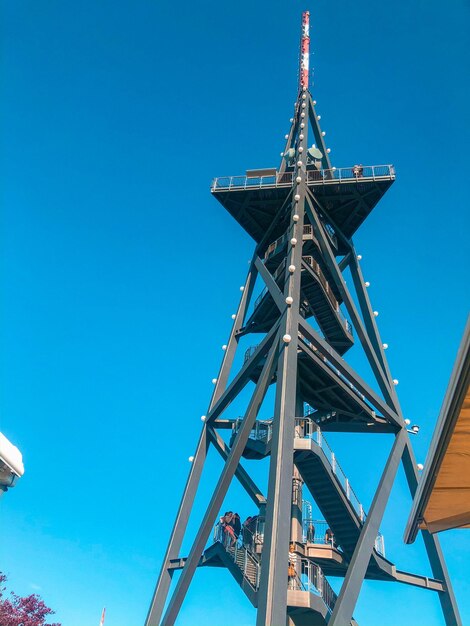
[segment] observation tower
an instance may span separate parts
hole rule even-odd
[[[173,626],[197,567],[225,567],[257,610],[256,626],[344,626],[356,624],[353,614],[364,578],[416,586],[438,594],[446,626],[462,624],[437,536],[421,531],[434,578],[401,570],[393,563],[393,549],[386,550],[379,528],[398,468],[402,462],[412,497],[417,489],[417,467],[410,441],[408,423],[402,413],[378,328],[352,237],[396,179],[393,165],[332,167],[309,85],[309,12],[302,13],[298,96],[279,168],[246,171],[246,175],[216,178],[210,188],[214,197],[255,241],[255,248],[213,392],[146,621],[146,626]],[[330,432],[368,433],[372,447],[375,436],[390,437],[393,443],[368,512],[361,504],[359,487],[351,485],[327,439]],[[179,553],[209,448],[219,452],[225,463],[188,555]],[[251,499],[255,513],[239,528],[227,522],[217,524],[229,486],[235,476]],[[242,465],[241,459],[269,459],[268,493],[263,493]],[[347,363],[348,351],[355,343],[364,353],[376,380],[369,384]],[[242,417],[231,415],[231,404],[249,385],[254,389]],[[274,411],[271,419],[258,419],[269,386],[275,385]],[[254,346],[245,351],[239,371],[232,371],[239,344],[249,335]],[[343,578],[340,594],[336,595],[327,579],[331,576]],[[324,519],[313,519],[307,489]],[[172,576],[179,578],[167,603]],[[264,289],[256,296],[261,281]]]

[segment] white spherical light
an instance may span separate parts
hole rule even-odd
[[[300,125],[300,127],[302,130],[305,126],[306,125],[302,122]]]
[[[236,318],[236,314],[232,314],[231,316],[232,320],[235,320]]]
[[[367,289],[370,285],[370,282],[366,281],[364,284]]]
[[[287,140],[289,136],[287,133],[285,136],[286,141]]]
[[[300,154],[301,153],[303,152],[303,148],[301,145],[298,150],[299,150]]]
[[[404,422],[407,426],[408,425],[410,424],[410,420],[409,419],[405,419]]]
[[[385,350],[389,348],[387,347],[389,347],[387,343],[383,343],[382,346],[382,348]]]
[[[283,342],[287,344],[290,343],[291,339],[291,336],[289,334],[285,334],[283,337]]]
[[[282,153],[281,151],[280,156],[283,157],[284,155],[283,151]]]
[[[293,220],[294,222],[298,222],[299,220],[299,215],[295,214],[293,216]]]
[[[419,463],[417,464],[417,468],[419,471],[423,471],[424,467],[425,466],[421,463]]]
[[[297,243],[297,239],[295,238],[291,238],[290,242],[293,247],[295,247],[295,246]]]
[[[191,464],[194,460],[194,456],[189,456],[188,459],[188,460]]]
[[[285,300],[286,304],[290,306],[293,302],[293,298],[291,296],[287,296]]]
[[[297,194],[294,196],[295,201],[298,202],[300,200],[300,196],[301,195]]]
[[[306,99],[306,95],[304,93],[302,96],[303,101],[304,100]]]
[[[292,123],[294,121],[293,118],[290,118],[290,122]]]
[[[303,140],[304,139],[304,135],[302,134],[300,134],[299,137],[300,140]]]
[[[327,152],[328,154],[331,153],[331,148],[327,148]]]
[[[297,160],[297,165],[299,168],[302,167],[302,162],[300,159],[298,162]]]
[[[295,265],[289,265],[288,269],[290,273],[294,273],[296,268]]]
[[[222,344],[222,349],[224,352],[227,348],[227,345],[225,344],[223,346]]]
[[[205,421],[206,420],[206,416],[204,415],[201,416],[201,421]]]
[[[362,255],[358,254],[360,255],[357,255],[357,259],[358,261],[362,260]]]
[[[302,179],[300,178],[302,177],[298,176],[296,178],[296,182],[299,183],[300,183]]]
[[[317,101],[315,100],[313,100],[313,105],[316,105],[317,103]]]
[[[212,384],[216,384],[217,382],[217,378],[213,378],[212,380]]]
[[[244,286],[240,286],[240,288],[239,288],[242,293],[244,290]]]
[[[399,384],[399,383],[398,379],[393,379],[393,381],[392,381],[395,386]]]
[[[305,114],[303,111],[301,114],[302,119],[303,118],[305,118]]]
[[[323,137],[327,134],[326,133],[325,131],[321,131],[323,132],[321,133]]]
[[[373,313],[374,317],[378,317],[379,313],[378,311],[373,311]]]
[[[321,120],[321,115],[318,115],[317,118],[317,120]]]
[[[302,108],[305,108],[306,107],[306,103],[304,101],[302,104]]]
[[[334,166],[332,168],[333,171],[336,171],[337,168]]]

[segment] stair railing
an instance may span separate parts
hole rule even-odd
[[[295,435],[298,437],[311,439],[322,449],[329,464],[338,481],[342,487],[348,500],[350,501],[362,522],[364,514],[362,505],[350,484],[349,480],[337,460],[335,454],[326,439],[321,429],[311,418],[305,417],[296,419]]]
[[[256,539],[251,532],[245,526],[243,531],[250,533],[252,537],[251,541],[246,542],[246,534],[243,539],[242,532],[234,543],[233,538],[223,530],[222,524],[219,522],[215,525],[213,537],[214,541],[222,544],[249,584],[256,590],[259,586],[260,570],[260,566],[259,562],[256,558],[249,550],[246,544],[254,545]]]
[[[295,578],[294,584],[297,584],[297,590],[306,591],[316,594],[322,598],[330,614],[333,610],[337,597],[324,575],[322,569],[316,564],[306,559],[300,559],[301,569],[301,576]]]

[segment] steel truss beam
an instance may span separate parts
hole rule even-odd
[[[262,507],[266,504],[266,500],[261,491],[256,485],[249,475],[239,463],[235,473],[241,484],[245,489],[247,493],[258,508]],[[209,439],[224,460],[227,461],[230,453],[230,448],[226,445],[224,441],[212,427],[208,427],[207,432]]]

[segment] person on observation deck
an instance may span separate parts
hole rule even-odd
[[[315,539],[315,528],[313,523],[311,521],[308,525],[307,530],[307,542],[314,543]]]
[[[334,535],[331,529],[331,528],[328,527],[325,533],[325,543],[334,546]]]

